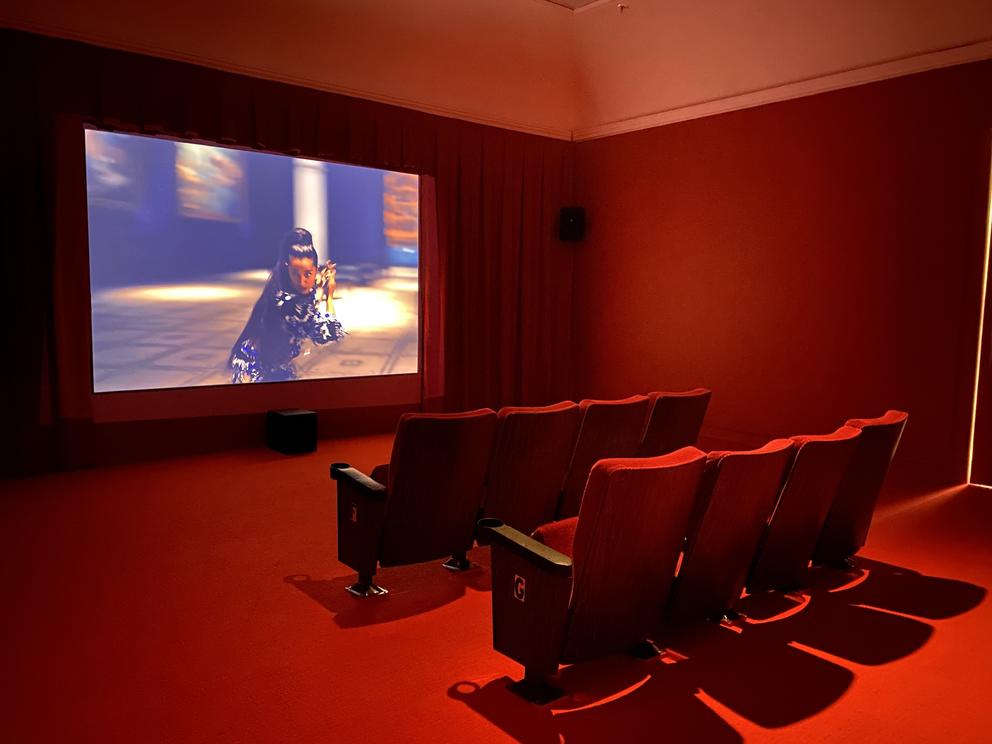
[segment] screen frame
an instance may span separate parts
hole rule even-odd
[[[436,224],[436,219],[423,219],[425,180],[433,176],[408,169],[376,167],[324,158],[306,156],[308,160],[417,175],[419,187],[418,304],[417,372],[244,384],[224,384],[95,393],[93,362],[92,318],[85,137],[85,130],[103,131],[289,157],[305,156],[196,138],[100,127],[73,116],[61,116],[58,123],[56,218],[57,256],[70,259],[73,281],[85,284],[85,303],[80,303],[80,292],[57,270],[54,279],[56,311],[55,336],[59,359],[75,358],[61,384],[64,414],[72,418],[87,418],[99,423],[249,414],[282,408],[308,408],[323,411],[343,409],[422,406],[425,353],[424,344],[426,300],[424,247],[434,238],[425,235],[425,225]],[[85,347],[85,379],[79,363]]]

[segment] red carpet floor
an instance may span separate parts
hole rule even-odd
[[[2,619],[4,691],[0,703],[0,742],[589,742],[612,741],[721,742],[990,742],[992,609],[985,592],[992,584],[992,491],[968,487],[889,500],[878,513],[859,572],[817,572],[808,595],[763,595],[745,599],[750,620],[744,627],[695,626],[664,639],[670,651],[651,662],[618,656],[562,670],[561,682],[571,695],[547,707],[528,706],[503,688],[521,669],[491,649],[488,549],[472,552],[481,567],[457,576],[433,564],[385,570],[378,575],[390,596],[362,602],[343,592],[353,574],[335,560],[334,496],[326,465],[344,459],[365,470],[388,458],[389,436],[322,442],[318,454],[289,458],[262,449],[5,482],[0,527],[4,605]]]

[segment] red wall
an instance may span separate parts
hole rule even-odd
[[[588,237],[577,249],[573,312],[576,395],[594,398],[704,385],[715,391],[703,436],[740,444],[756,443],[773,436],[830,431],[849,417],[879,415],[889,407],[910,411],[910,420],[893,469],[893,478],[932,483],[964,481],[977,336],[992,116],[992,61],[956,67],[579,144],[576,155],[578,203],[588,206]]]

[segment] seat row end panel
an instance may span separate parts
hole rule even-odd
[[[572,583],[572,564],[570,558],[507,526],[486,529],[492,542],[492,585],[493,641],[494,649],[524,666],[526,678],[540,679],[556,674],[560,660]],[[493,524],[497,520],[482,520]]]

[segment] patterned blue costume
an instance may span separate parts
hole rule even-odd
[[[300,353],[303,341],[308,339],[318,346],[337,341],[346,334],[341,324],[334,315],[319,309],[314,291],[295,295],[278,287],[277,273],[267,284],[255,306],[245,327],[233,348],[229,360],[233,383],[286,381],[297,379],[294,360]]]

